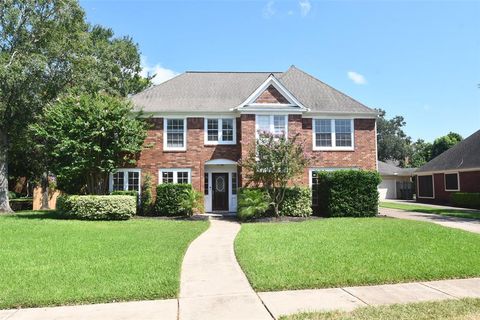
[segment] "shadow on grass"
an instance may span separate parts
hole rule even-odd
[[[413,209],[408,209],[408,211],[423,213],[430,214],[436,214],[446,216],[458,217],[461,218],[480,219],[480,211],[476,211],[474,210],[470,211],[464,210],[460,210],[438,209],[424,209],[417,208]]]
[[[23,211],[15,212],[14,214],[8,215],[6,217],[18,219],[30,219],[41,220],[45,219],[64,220],[68,220],[69,218],[62,215],[58,212],[55,210],[48,210],[42,211],[38,210],[40,211]]]

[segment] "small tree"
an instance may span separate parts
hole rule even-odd
[[[274,213],[278,217],[285,195],[285,190],[289,182],[303,173],[304,169],[308,164],[308,160],[305,156],[303,150],[303,144],[298,141],[298,134],[289,139],[283,135],[279,136],[268,133],[261,133],[256,142],[256,146],[252,146],[245,160],[240,162],[240,166],[244,169],[247,185],[252,184],[266,188],[269,194]]]
[[[132,107],[128,101],[104,94],[90,95],[84,94],[79,96],[69,96],[46,108],[45,113],[39,118],[38,122],[30,126],[32,138],[39,142],[37,146],[45,154],[50,157],[50,169],[58,177],[58,188],[68,192],[84,190],[88,194],[106,194],[108,187],[108,174],[112,172],[118,167],[135,163],[135,157],[141,150],[146,134],[146,122],[139,119],[140,115],[132,116]],[[70,190],[64,190],[66,185]]]
[[[153,200],[152,187],[153,189],[152,180],[152,176],[150,173],[146,173],[144,177],[144,181],[142,185],[141,200],[141,214],[144,215],[150,215],[153,208],[153,204],[154,204]]]

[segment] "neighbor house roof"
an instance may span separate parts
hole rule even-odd
[[[392,176],[394,175],[397,176],[412,176],[415,170],[415,168],[401,168],[389,163],[378,161],[378,170],[381,176]]]
[[[436,157],[415,171],[418,172],[430,172],[452,170],[467,169],[480,168],[480,130],[479,130],[470,136]]]
[[[376,111],[371,109],[297,68],[293,66],[284,72],[187,72],[135,95],[131,98],[136,110],[141,109],[145,112],[227,112],[234,108],[239,106],[261,85],[272,75],[301,103],[312,112],[350,113],[369,114],[375,115]]]

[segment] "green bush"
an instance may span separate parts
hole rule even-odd
[[[140,205],[140,214],[146,216],[151,215],[152,213],[154,203],[153,200],[152,187],[153,189],[152,180],[152,175],[148,173],[144,175],[144,180],[142,186],[141,198]]]
[[[157,194],[153,212],[153,215],[160,216],[190,216],[193,212],[193,208],[185,205],[189,196],[189,192],[192,190],[192,186],[189,184],[177,184],[165,183],[157,186]]]
[[[133,196],[138,197],[138,195],[137,191],[131,190],[123,191],[125,190],[116,190],[118,191],[113,191],[109,194],[114,195],[122,195]]]
[[[452,193],[451,198],[451,203],[456,206],[461,207],[477,209],[480,209],[480,193],[454,192],[456,193]]]
[[[58,212],[67,217],[90,220],[126,220],[132,217],[136,212],[136,199],[130,195],[111,195],[107,196],[91,195],[80,196],[78,195],[73,195],[71,196],[60,196],[57,200],[57,208]]]
[[[284,199],[280,209],[280,216],[291,216],[306,217],[311,216],[312,212],[311,202],[312,196],[311,189],[302,187],[295,187],[291,188],[286,188],[285,193]]]
[[[319,184],[317,191],[319,198],[319,204],[318,213],[334,217],[362,217],[375,216],[378,212],[378,192],[377,187],[380,182],[380,176],[378,172],[357,170],[341,170],[328,172],[322,171],[318,172]]]
[[[8,192],[8,197],[11,201],[11,199],[15,199],[17,198],[17,194],[15,192],[9,191]]]
[[[238,194],[237,211],[237,215],[240,220],[244,221],[260,217],[267,215],[270,205],[270,200],[268,193],[264,190],[260,188],[240,188]]]
[[[9,199],[9,203],[12,210],[14,211],[18,211],[33,210],[33,199],[31,198],[16,198],[14,199]]]

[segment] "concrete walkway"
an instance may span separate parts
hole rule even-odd
[[[211,219],[210,228],[190,244],[182,264],[179,306],[179,320],[224,319],[245,319],[272,320],[271,316],[251,287],[246,277],[237,262],[234,252],[234,240],[240,229],[240,224],[233,221]]]
[[[350,287],[326,289],[300,290],[258,293],[272,314],[277,318],[282,315],[295,314],[295,313],[313,311],[329,311],[338,310],[349,311],[359,307],[370,305],[381,305],[401,303],[407,303],[473,297],[480,298],[480,278],[475,278],[471,279],[449,280],[414,283],[405,283],[389,285]]]
[[[445,209],[461,211],[477,211],[477,210],[469,208],[456,207],[452,206],[440,205],[425,203],[415,201],[417,200],[412,200],[392,199],[382,199],[381,202],[385,202],[401,204],[407,204],[421,206],[437,209]]]
[[[423,221],[435,223],[447,227],[461,229],[467,231],[476,233],[480,233],[480,220],[446,216],[435,214],[424,213],[407,211],[403,210],[380,207],[378,212],[382,215],[389,217],[411,220]]]

